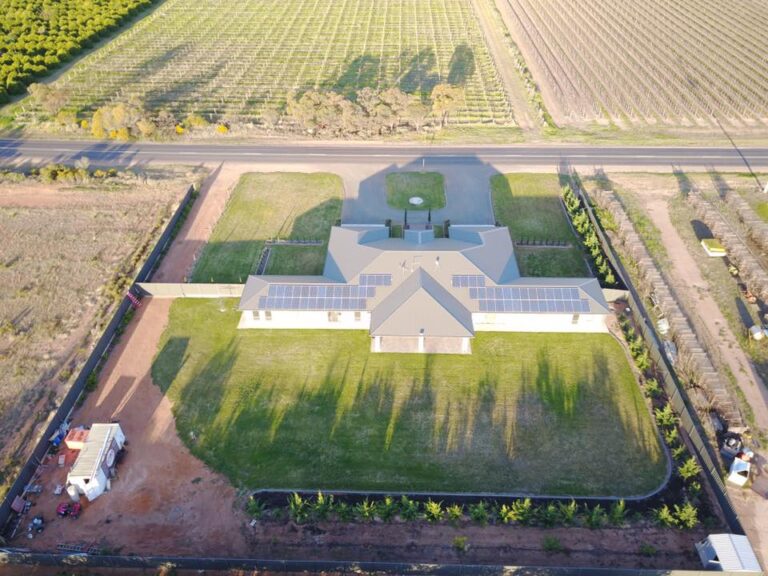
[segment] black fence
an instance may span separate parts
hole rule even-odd
[[[2,533],[14,513],[11,506],[16,497],[23,496],[25,488],[31,481],[40,463],[50,447],[49,439],[55,434],[70,415],[90,376],[99,365],[102,359],[109,349],[126,315],[133,306],[128,297],[124,296],[113,316],[70,389],[42,435],[37,445],[20,472],[0,505],[0,533]],[[144,282],[149,280],[176,231],[176,227],[194,196],[194,188],[190,186],[157,242],[136,276],[135,282]]]
[[[609,261],[629,292],[628,302],[634,314],[639,315],[635,324],[642,335],[650,351],[651,358],[658,368],[662,384],[671,404],[680,419],[680,425],[688,435],[694,453],[701,465],[705,476],[722,510],[729,527],[733,533],[744,534],[739,518],[729,499],[721,476],[722,472],[719,464],[719,460],[681,384],[667,358],[661,351],[661,346],[658,338],[652,327],[653,323],[643,303],[642,299],[631,282],[630,277],[615,251],[611,242],[600,225],[584,192],[580,187],[576,186],[576,191],[584,202],[587,212]]]
[[[335,560],[278,560],[235,558],[210,558],[127,556],[94,556],[82,554],[63,555],[59,554],[27,553],[12,550],[4,553],[0,548],[0,561],[12,565],[56,566],[69,569],[76,567],[156,570],[162,564],[185,570],[233,570],[350,575],[380,574],[446,576],[593,576],[705,576],[712,573],[701,570],[690,571],[686,570],[628,568],[583,568],[464,564],[414,563],[378,561],[372,562]],[[723,575],[736,574],[732,572],[717,572]]]

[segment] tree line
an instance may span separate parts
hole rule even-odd
[[[124,20],[151,5],[155,0],[102,0],[94,1],[72,0],[0,0],[0,102],[6,101],[11,94],[22,93],[25,87],[35,79],[44,75],[55,67],[117,28]]]
[[[397,133],[402,130],[420,131],[427,126],[443,127],[463,103],[463,89],[449,84],[438,84],[432,90],[428,100],[419,95],[410,95],[395,87],[379,90],[367,87],[347,97],[337,92],[310,90],[300,95],[290,94],[284,107],[268,107],[262,111],[260,125],[270,131],[302,131],[310,135],[335,137],[354,136],[365,138]],[[149,111],[138,96],[100,107],[84,118],[69,107],[70,95],[68,91],[53,84],[31,84],[28,90],[36,107],[48,118],[65,127],[81,129],[100,139],[167,138],[208,127],[212,124],[207,118],[197,113],[178,116],[169,110]],[[229,132],[230,124],[224,120],[215,124],[216,132],[223,133]]]

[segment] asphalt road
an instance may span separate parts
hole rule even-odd
[[[30,161],[70,161],[86,155],[92,162],[116,164],[140,164],[149,162],[182,163],[217,162],[221,161],[287,163],[304,162],[338,164],[360,164],[390,162],[422,162],[432,164],[474,164],[480,162],[530,166],[555,166],[565,163],[577,166],[606,166],[645,167],[650,166],[747,170],[747,161],[753,170],[768,170],[768,148],[746,148],[738,151],[733,148],[553,146],[504,145],[500,146],[448,146],[372,145],[365,143],[319,144],[214,144],[176,143],[170,144],[0,139],[0,164]]]

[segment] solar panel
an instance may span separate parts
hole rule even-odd
[[[481,275],[454,275],[452,278],[452,287],[457,288],[472,288],[485,286],[485,276]]]
[[[470,298],[477,301],[481,312],[510,312],[543,313],[581,313],[590,311],[588,299],[581,298],[577,288],[565,287],[491,287],[480,286],[468,288]],[[454,286],[464,287],[464,278],[455,276],[453,282]]]
[[[362,286],[390,286],[392,283],[392,274],[361,274],[359,277],[359,284]]]
[[[297,310],[320,311],[361,311],[367,309],[367,300],[364,298],[328,298],[278,297],[262,296],[259,299],[258,309],[263,310]]]

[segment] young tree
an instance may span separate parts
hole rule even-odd
[[[50,85],[36,83],[29,86],[28,90],[34,101],[47,113],[51,116],[56,116],[61,109],[69,102],[69,95],[66,90],[56,88]]]
[[[462,96],[462,90],[458,87],[443,83],[435,86],[431,94],[432,104],[432,111],[435,116],[441,119],[441,127],[444,127],[450,114],[458,110],[461,104]]]

